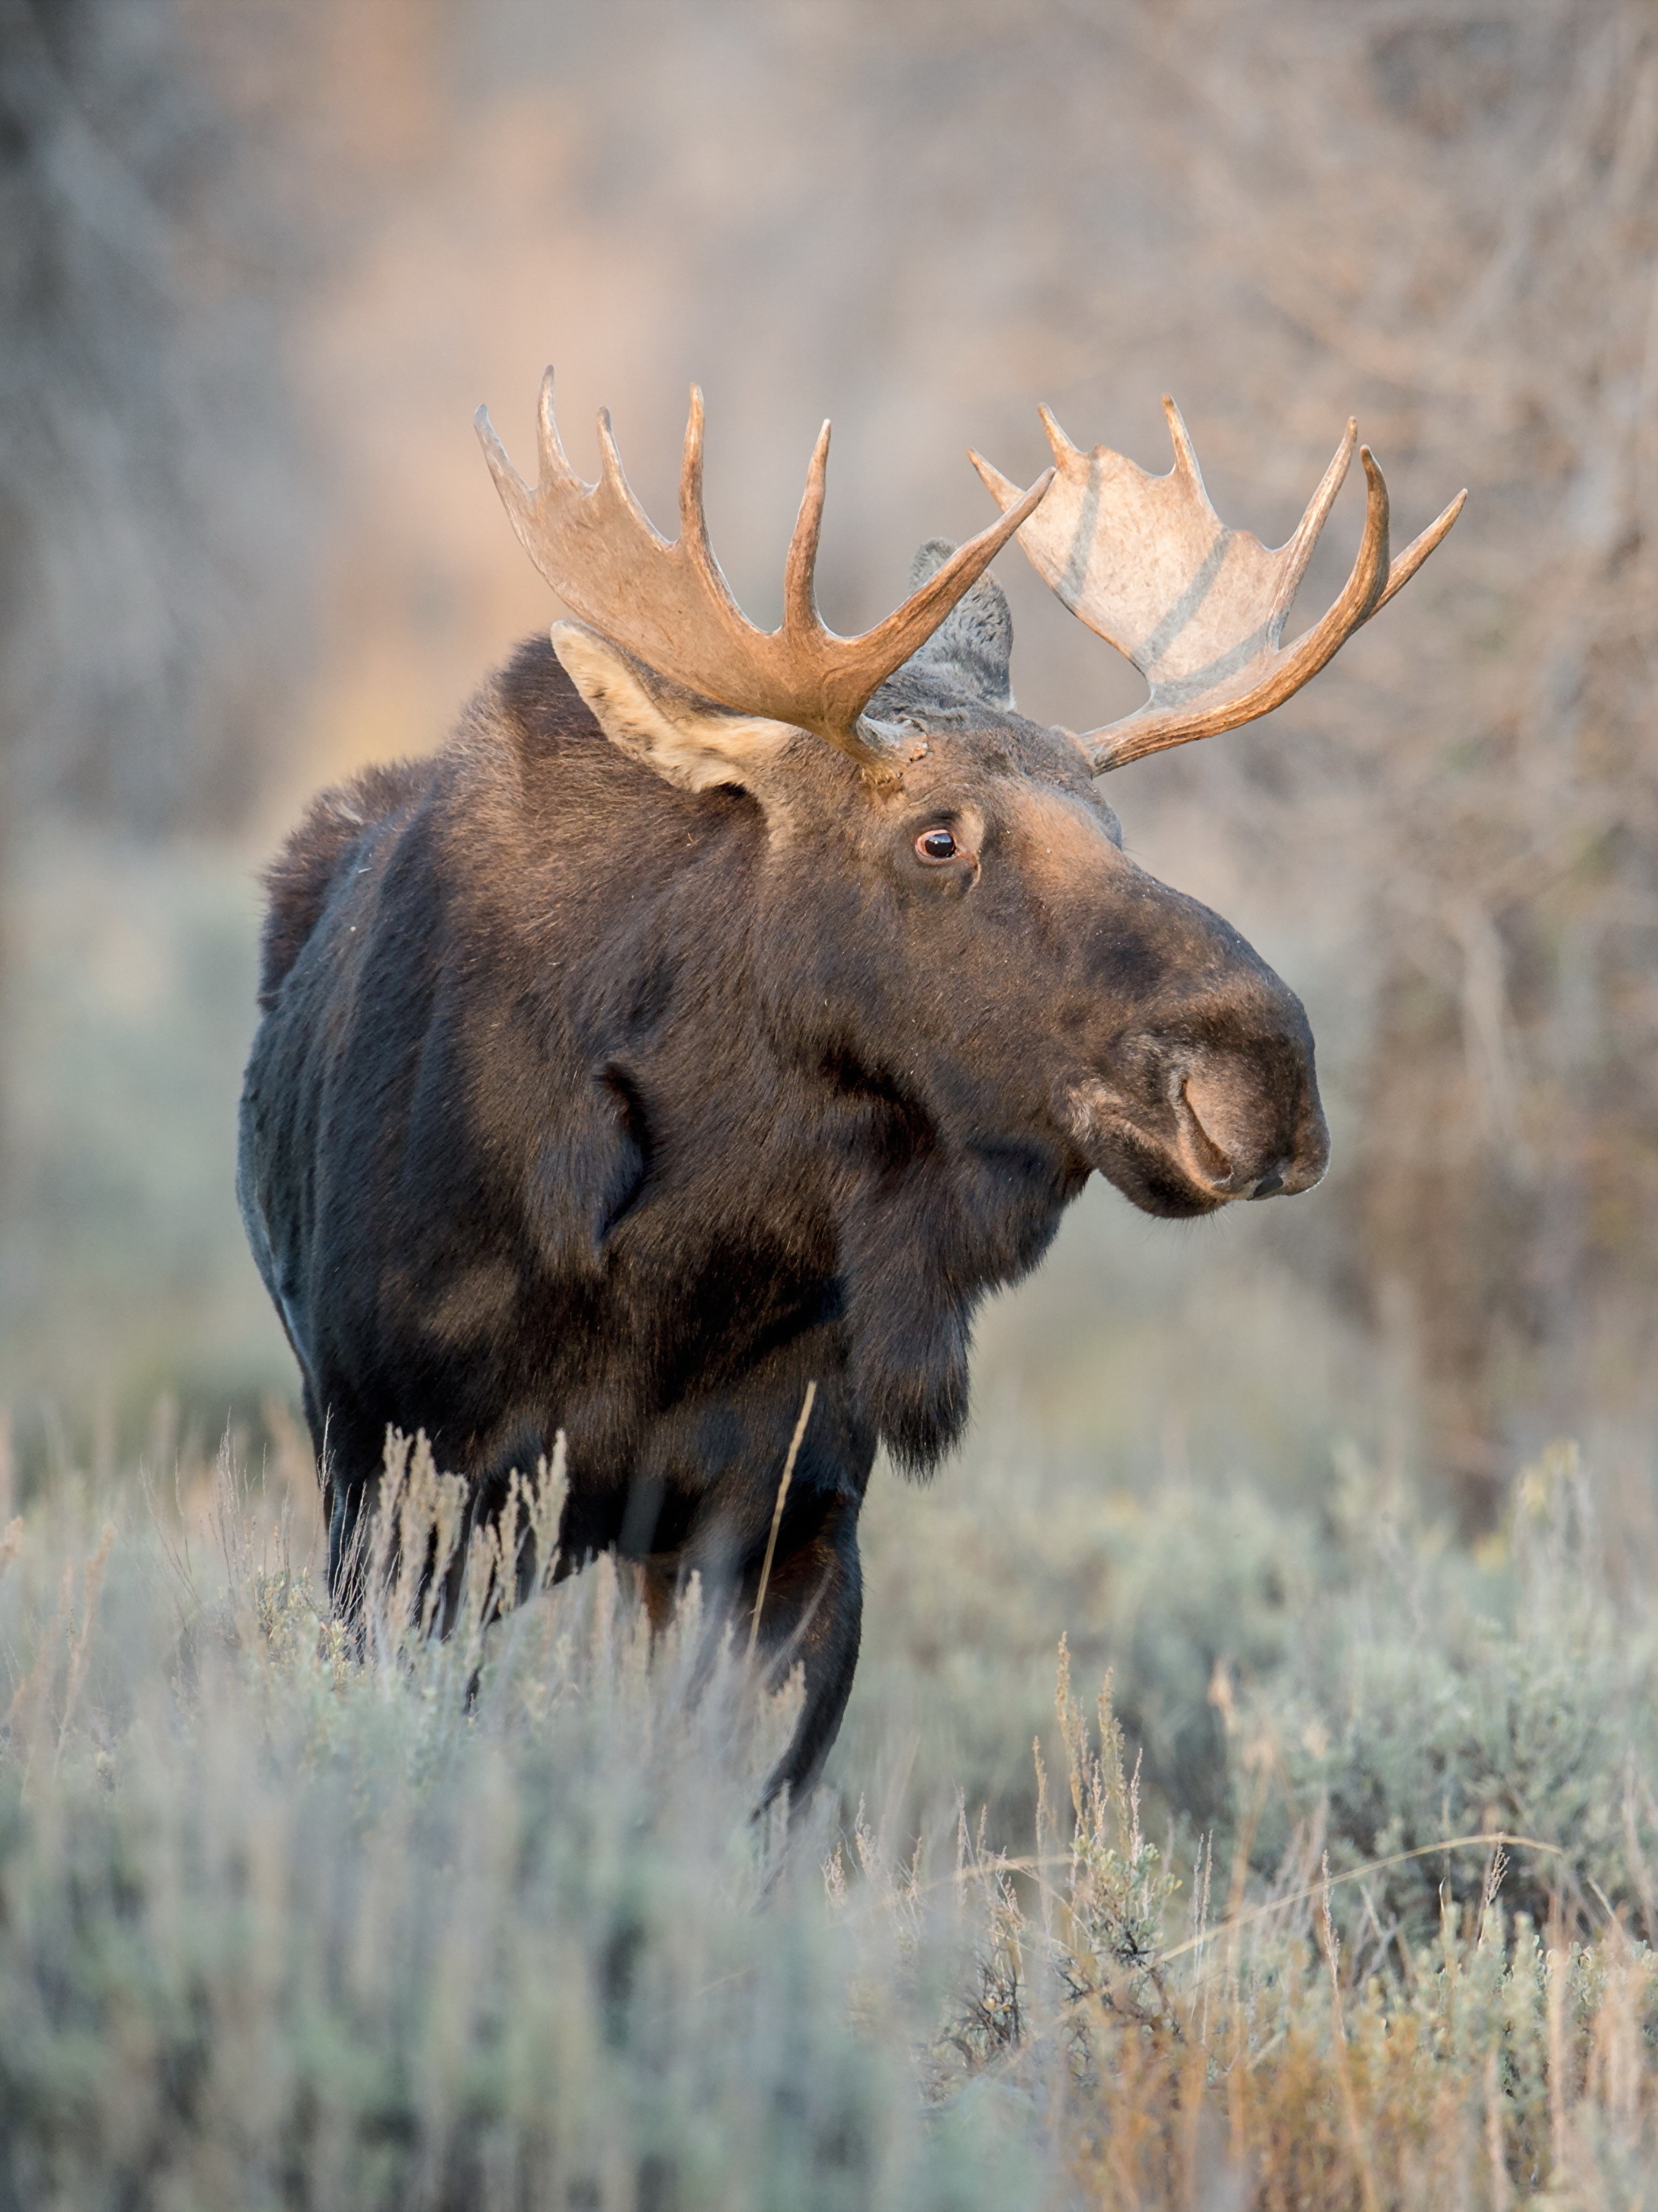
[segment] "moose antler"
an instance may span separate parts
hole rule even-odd
[[[1279,640],[1295,592],[1357,444],[1352,420],[1297,531],[1283,547],[1269,550],[1251,533],[1224,526],[1210,505],[1186,426],[1172,398],[1163,398],[1175,453],[1173,471],[1157,477],[1103,445],[1085,454],[1073,446],[1046,406],[1040,412],[1058,464],[1055,488],[1019,534],[1031,562],[1068,608],[1132,661],[1151,685],[1151,699],[1133,715],[1083,737],[1097,772],[1246,723],[1281,704],[1327,663],[1348,637],[1400,589],[1449,531],[1467,497],[1465,490],[1389,567],[1387,486],[1368,447],[1358,450],[1368,483],[1363,540],[1346,586],[1319,623],[1286,649]],[[1018,490],[976,453],[970,454],[981,478],[1009,514]]]
[[[625,481],[607,410],[598,417],[602,476],[590,486],[572,471],[556,431],[551,368],[544,375],[539,404],[539,483],[533,491],[519,477],[483,406],[474,417],[495,481],[519,538],[544,576],[580,618],[669,679],[738,711],[800,726],[827,739],[869,769],[891,769],[896,750],[861,711],[879,684],[927,639],[1035,507],[1054,477],[1051,469],[1025,494],[1013,489],[999,520],[962,546],[889,617],[861,635],[846,639],[826,629],[817,611],[814,586],[829,434],[827,421],[817,439],[786,564],[784,620],[777,631],[762,632],[748,621],[733,598],[708,544],[702,501],[702,398],[693,386],[680,480],[681,538],[671,544],[656,532]]]

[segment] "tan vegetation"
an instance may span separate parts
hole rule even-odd
[[[694,1601],[660,1638],[610,1565],[515,1603],[510,1544],[475,1537],[455,1635],[436,1642],[417,1561],[452,1553],[459,1500],[422,1451],[394,1454],[363,1649],[351,1649],[319,1607],[310,1468],[291,1445],[252,1486],[228,1456],[117,1494],[70,1468],[4,1537],[0,1680],[0,2201],[36,2208],[169,2205],[716,2207],[1396,2207],[1645,2204],[1658,2154],[1658,1974],[1649,1944],[1658,1851],[1658,1646],[1606,1579],[1583,1472],[1561,1450],[1527,1477],[1506,1539],[1476,1561],[1407,1510],[1320,1532],[1286,1510],[1272,1523],[1271,1559],[1312,1579],[1269,1638],[1275,1593],[1238,1568],[1223,1517],[1196,1543],[1157,1499],[1119,1513],[1113,1569],[1166,1639],[1123,1633],[1110,1653],[1155,1752],[1206,1710],[1215,1719],[1221,1804],[1199,1829],[1175,1768],[1127,1747],[1108,1683],[1096,1699],[1065,1651],[1021,1837],[1011,1802],[951,1804],[932,1735],[884,1802],[819,1802],[793,1837],[750,1811],[793,1710],[747,1677],[740,1638],[712,1649]],[[947,1627],[918,1604],[889,1620],[877,1708]],[[1189,1671],[1192,1583],[1208,1580],[1205,1621],[1228,1649],[1206,1682]],[[552,1527],[556,1471],[524,1493],[524,1519]],[[987,1620],[975,1656],[1019,1669]]]

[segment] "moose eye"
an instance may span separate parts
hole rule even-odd
[[[936,827],[920,833],[914,841],[914,848],[920,858],[926,862],[940,863],[948,861],[957,856],[960,849],[954,834],[945,827]]]

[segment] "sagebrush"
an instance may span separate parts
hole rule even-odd
[[[1378,2206],[1648,2203],[1658,2167],[1658,1974],[1648,1942],[1655,1820],[1651,1639],[1601,1569],[1589,1480],[1560,1451],[1521,1483],[1507,1537],[1474,1559],[1406,1510],[1277,1520],[1286,1573],[1307,1578],[1278,1638],[1247,1638],[1202,1680],[1180,1632],[1194,1583],[1225,1583],[1179,1498],[1116,1516],[1116,1567],[1142,1624],[1163,1583],[1170,1635],[1123,1639],[1123,1703],[1159,1717],[1138,1742],[1062,1655],[1057,1715],[1032,1769],[1033,1830],[1015,1838],[965,1801],[919,1823],[914,1790],[872,1810],[822,1796],[790,1826],[753,1812],[793,1705],[754,1681],[737,1638],[687,1600],[659,1635],[613,1565],[520,1592],[512,1535],[471,1538],[451,1635],[431,1634],[435,1578],[462,1526],[457,1492],[422,1450],[394,1452],[361,1640],[329,1621],[306,1552],[308,1469],[251,1485],[228,1454],[160,1498],[64,1473],[7,1531],[0,1607],[6,1733],[0,1767],[0,2206],[594,2207]],[[1212,1723],[1218,1765],[1200,1826],[1155,1741],[1193,1698]],[[519,1525],[555,1526],[556,1469],[522,1486]]]

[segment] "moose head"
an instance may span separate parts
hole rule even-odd
[[[680,483],[681,538],[658,535],[626,484],[607,414],[600,416],[601,477],[590,487],[570,469],[554,422],[551,370],[540,394],[540,483],[523,483],[481,408],[477,423],[498,489],[522,544],[578,619],[553,625],[554,651],[611,742],[675,787],[741,788],[763,812],[767,852],[747,909],[783,1050],[804,1067],[847,1070],[853,1085],[902,1093],[912,1119],[986,1161],[991,1182],[1038,1153],[1066,1192],[1096,1169],[1146,1212],[1178,1217],[1311,1187],[1328,1159],[1310,1035],[1300,1001],[1226,922],[1130,860],[1096,779],[1127,763],[1254,720],[1289,697],[1403,586],[1453,525],[1461,495],[1390,565],[1388,490],[1368,447],[1363,536],[1346,586],[1321,621],[1287,648],[1280,641],[1293,597],[1357,444],[1351,422],[1297,531],[1275,551],[1215,516],[1179,410],[1166,398],[1175,465],[1157,477],[1104,447],[1081,453],[1043,409],[1055,465],[1025,492],[974,454],[1002,518],[959,550],[933,540],[918,553],[905,603],[863,636],[839,638],[819,618],[813,585],[829,438],[823,427],[786,560],[782,625],[765,634],[743,617],[710,550],[702,507],[702,399],[693,392]],[[1021,716],[1010,689],[1011,619],[987,565],[1013,534],[1061,601],[1142,672],[1151,698],[1127,719],[1079,736]],[[993,1269],[1003,1279],[1029,1263],[1035,1226],[1022,1223]]]

